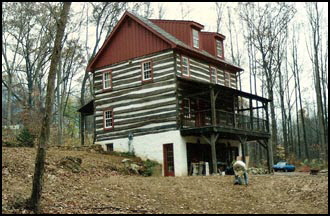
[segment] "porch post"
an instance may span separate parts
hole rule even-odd
[[[242,160],[245,164],[246,162],[245,154],[246,156],[245,151],[246,142],[247,138],[245,137],[242,138],[241,136],[238,136],[238,138],[241,144],[242,148]]]
[[[236,127],[236,115],[235,111],[236,103],[235,104],[236,100],[235,101],[236,98],[234,94],[233,96],[233,125],[235,129]]]
[[[252,100],[253,99],[249,98],[249,102],[250,114],[250,127],[252,131],[253,129],[253,107]]]
[[[216,126],[216,116],[215,101],[215,96],[214,89],[215,88],[211,87],[210,92],[211,108],[212,125],[212,126]]]
[[[210,142],[211,146],[212,158],[213,170],[213,174],[214,174],[218,173],[217,164],[216,151],[216,147],[215,145],[216,141],[216,137],[214,133],[212,133],[211,136],[211,141],[210,139],[211,143]]]
[[[264,107],[266,114],[266,128],[267,132],[270,132],[269,124],[269,120],[268,107],[268,102],[264,102]]]
[[[268,139],[264,139],[266,140],[262,140],[265,142],[263,143],[259,140],[256,141],[260,144],[258,145],[260,145],[266,149],[267,155],[267,166],[270,173],[274,172],[273,171],[272,166],[273,166],[272,155],[270,152],[269,146],[270,146],[268,142]]]

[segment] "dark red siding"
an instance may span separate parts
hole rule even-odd
[[[111,40],[104,49],[98,58],[93,66],[95,69],[119,62],[156,52],[170,48],[170,45],[163,40],[158,37],[141,25],[133,20],[127,16],[117,31],[115,35],[113,35]]]
[[[201,29],[196,28],[198,26],[192,22],[184,21],[183,22],[177,21],[155,20],[151,20],[152,22],[160,27],[166,31],[171,34],[175,37],[188,45],[192,46],[192,25],[196,27],[195,28],[195,29],[199,30]]]
[[[216,56],[216,44],[214,34],[209,33],[205,33],[201,32],[200,36],[201,44],[201,49],[202,49],[215,56]]]

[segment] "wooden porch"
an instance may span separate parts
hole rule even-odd
[[[180,130],[182,136],[194,136],[201,137],[211,145],[212,159],[213,170],[217,170],[216,143],[219,138],[237,140],[241,143],[242,147],[247,145],[246,141],[256,141],[266,149],[268,153],[268,166],[270,173],[272,170],[272,151],[271,146],[267,143],[270,136],[269,129],[268,104],[269,100],[265,98],[224,86],[215,84],[187,79],[178,77],[178,83],[179,101],[181,101],[180,118]],[[245,162],[245,153],[243,147],[243,159]]]

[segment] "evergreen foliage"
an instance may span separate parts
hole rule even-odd
[[[30,132],[28,128],[24,127],[21,131],[17,136],[16,138],[17,140],[17,146],[26,147],[34,147],[35,135],[34,135]]]

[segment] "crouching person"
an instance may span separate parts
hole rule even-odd
[[[244,181],[245,185],[248,185],[248,176],[246,166],[244,162],[242,161],[237,161],[233,164],[233,168],[235,176],[234,185],[238,184],[240,185],[244,184],[242,183],[244,177]]]

